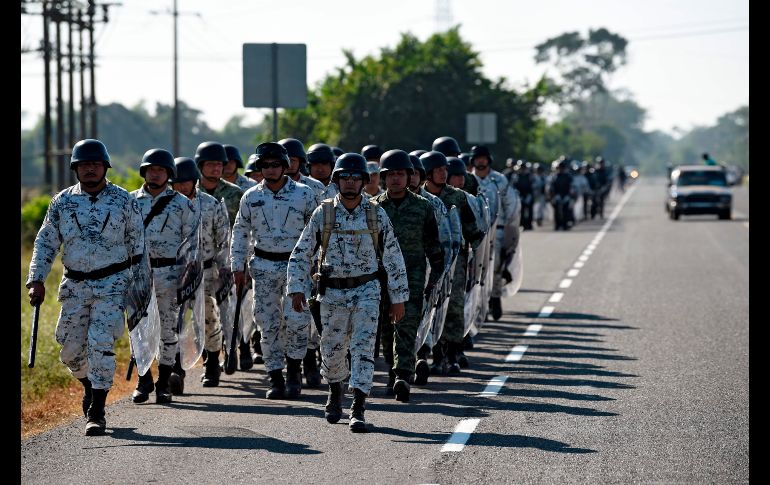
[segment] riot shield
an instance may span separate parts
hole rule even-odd
[[[151,284],[150,300],[146,308],[145,314],[129,333],[129,337],[132,355],[136,363],[137,371],[139,375],[144,375],[150,368],[159,351],[161,323],[154,288]]]
[[[178,278],[177,291],[177,301],[180,307],[178,317],[178,339],[181,365],[184,370],[192,367],[201,355],[205,342],[205,310],[202,256],[200,234],[200,224],[198,224],[191,234],[183,240],[177,252],[177,263],[181,268]]]

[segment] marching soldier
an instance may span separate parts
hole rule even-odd
[[[397,400],[408,403],[410,395],[410,380],[415,369],[415,340],[423,312],[424,294],[430,291],[443,272],[444,254],[439,238],[438,227],[432,204],[424,198],[409,191],[407,187],[410,176],[415,172],[408,154],[401,150],[389,150],[381,156],[381,171],[387,189],[385,193],[373,198],[385,211],[390,219],[406,265],[410,297],[405,306],[405,317],[396,327],[382,326],[383,356],[391,368],[389,374],[388,391],[395,394]],[[426,286],[426,260],[430,262],[430,278]]]
[[[224,146],[227,156],[227,161],[224,165],[222,178],[226,181],[236,185],[241,188],[244,192],[249,188],[257,184],[255,181],[244,175],[238,173],[238,168],[244,168],[243,162],[238,148],[232,145],[226,144]]]
[[[139,377],[132,399],[133,403],[142,403],[148,400],[150,391],[156,390],[156,403],[168,403],[173,401],[168,382],[177,355],[179,303],[176,297],[181,268],[177,263],[177,252],[183,241],[193,235],[198,226],[198,217],[190,200],[172,189],[169,184],[176,171],[173,155],[164,149],[150,149],[144,154],[139,170],[146,183],[131,194],[136,200],[144,220],[145,240],[152,270],[152,277],[161,324],[161,345],[158,357],[158,379],[153,386],[151,370]]]
[[[310,265],[316,250],[320,247],[318,279],[321,321],[323,329],[321,336],[321,350],[323,358],[322,373],[329,384],[329,393],[324,415],[329,423],[337,423],[342,415],[342,382],[349,374],[346,358],[349,349],[351,356],[350,386],[354,393],[349,425],[352,432],[366,432],[365,411],[365,400],[371,389],[374,371],[374,355],[381,291],[387,291],[390,299],[390,321],[395,325],[404,317],[404,304],[409,298],[409,290],[403,258],[386,211],[362,196],[363,186],[368,179],[365,159],[359,154],[347,153],[337,158],[332,178],[341,191],[332,201],[326,201],[316,209],[292,252],[288,270],[288,289],[295,311],[304,311],[310,292]]]
[[[254,281],[254,321],[261,329],[261,344],[265,368],[268,373],[271,387],[266,394],[266,399],[295,398],[301,394],[301,376],[300,363],[306,354],[311,316],[307,310],[292,310],[290,299],[286,295],[287,265],[291,251],[318,204],[315,192],[307,186],[285,176],[290,164],[288,151],[278,143],[268,142],[256,146],[257,163],[261,165],[264,181],[246,193],[242,199],[233,229],[230,261],[238,295],[248,276],[243,272],[248,256],[249,272]],[[287,379],[283,378],[284,355],[286,359]],[[255,245],[252,249],[251,240]]]
[[[441,152],[447,157],[456,157],[460,158],[463,154],[460,149],[459,145],[454,138],[447,136],[436,138],[432,145],[432,150]],[[479,181],[472,173],[466,172],[465,177],[464,190],[472,195],[477,195],[479,187]]]
[[[430,369],[432,374],[443,374],[443,360],[445,353],[449,366],[448,375],[456,375],[460,373],[460,369],[457,359],[458,354],[462,354],[465,323],[464,310],[468,246],[476,247],[485,234],[477,230],[476,219],[466,197],[462,191],[447,184],[448,173],[447,169],[448,165],[447,158],[439,151],[430,151],[420,156],[420,160],[425,168],[427,179],[425,185],[425,189],[442,200],[448,210],[453,206],[457,207],[462,225],[462,234],[465,244],[457,257],[450,298],[443,334],[440,342],[435,342],[433,349],[433,364]]]
[[[304,149],[304,145],[299,140],[292,138],[286,138],[276,142],[285,148],[288,154],[290,162],[290,166],[285,174],[295,182],[301,183],[306,185],[313,189],[319,199],[321,198],[326,190],[326,186],[319,181],[305,175],[307,168],[307,155]]]
[[[309,165],[310,177],[315,180],[320,181],[326,188],[320,197],[320,201],[329,198],[333,198],[339,191],[336,185],[331,182],[331,174],[336,158],[331,148],[327,144],[318,143],[311,146],[307,153],[307,160]]]
[[[244,172],[244,175],[255,181],[257,183],[261,182],[263,179],[261,172],[261,168],[257,166],[256,161],[256,154],[251,154],[248,159]]]
[[[480,181],[480,190],[486,192],[497,192],[487,197],[491,200],[498,199],[498,205],[491,210],[497,217],[494,246],[498,256],[495,263],[493,285],[489,302],[490,312],[494,320],[498,320],[502,314],[501,300],[503,281],[502,273],[505,269],[505,264],[517,249],[519,236],[519,225],[520,211],[518,194],[504,175],[491,168],[493,160],[487,146],[472,146],[470,158],[474,173]],[[504,241],[505,228],[508,224],[512,226],[513,241]]]
[[[200,220],[205,289],[205,339],[204,350],[208,353],[202,383],[203,387],[213,387],[218,385],[221,372],[218,361],[219,353],[222,347],[222,328],[215,294],[218,288],[219,274],[230,267],[228,258],[230,227],[227,211],[224,203],[195,187],[201,176],[193,159],[185,157],[179,157],[174,159],[176,174],[172,182],[172,188],[191,200]],[[177,363],[169,379],[169,386],[172,394],[183,394],[185,374],[177,357]]]
[[[124,323],[124,297],[131,275],[129,268],[144,255],[144,234],[140,212],[135,201],[126,190],[106,180],[106,172],[111,166],[106,147],[99,140],[85,139],[74,144],[69,167],[75,171],[79,183],[60,192],[51,199],[43,224],[36,236],[26,284],[31,305],[41,305],[46,297],[44,283],[61,245],[64,272],[59,289],[58,299],[62,305],[55,332],[57,343],[61,344],[60,359],[84,386],[82,408],[87,421],[84,434],[91,436],[104,434],[106,426],[104,407],[107,395],[112,386],[115,369],[114,342],[122,335]]]

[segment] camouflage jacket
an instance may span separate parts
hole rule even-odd
[[[345,209],[338,194],[333,200],[335,215],[335,228],[331,234],[324,263],[329,269],[329,276],[333,278],[356,277],[374,273],[378,270],[378,263],[372,238],[368,231],[366,212],[373,207],[366,197],[362,197],[360,204],[351,211]],[[306,297],[310,297],[311,281],[311,260],[319,249],[323,227],[323,207],[319,206],[313,213],[310,221],[304,229],[290,257],[287,273],[288,278],[287,293],[304,293]],[[382,262],[388,278],[388,293],[392,303],[406,302],[409,298],[408,281],[403,257],[391,223],[384,209],[378,206],[376,210],[381,243]],[[361,231],[361,234],[351,234],[352,231]]]
[[[219,269],[230,266],[228,261],[230,237],[230,224],[226,206],[222,200],[218,200],[204,192],[196,189],[196,195],[193,201],[193,206],[201,218],[202,259],[205,261],[213,258]]]
[[[243,192],[256,185],[257,183],[256,181],[242,174],[238,173],[237,172],[236,177],[234,184],[241,188]]]
[[[468,200],[462,190],[453,187],[445,184],[441,191],[437,196],[443,201],[448,211],[453,206],[457,207],[462,227],[462,235],[465,243],[476,244],[483,238],[484,234],[478,231],[478,227],[475,215],[468,203]]]
[[[319,201],[322,201],[326,199],[334,198],[339,192],[339,190],[337,186],[334,182],[330,181],[328,185],[325,185],[323,191],[319,197]],[[308,177],[311,181],[316,181],[323,183],[312,177]]]
[[[515,216],[518,212],[519,198],[516,189],[510,184],[505,176],[494,170],[490,170],[489,174],[483,178],[477,177],[480,181],[480,188],[484,193],[488,195],[488,199],[492,201],[497,200],[497,207],[491,208],[493,217],[497,217],[497,224],[501,226],[515,222],[518,226],[518,220],[514,220]],[[494,195],[488,194],[493,191]]]
[[[183,240],[191,235],[197,229],[199,217],[191,201],[181,194],[174,191],[169,185],[164,191],[153,197],[142,187],[130,193],[136,200],[140,210],[142,221],[149,213],[153,205],[162,197],[168,195],[174,195],[171,201],[159,214],[154,217],[145,229],[145,241],[149,258],[176,258],[178,250]]]
[[[231,227],[234,223],[236,214],[238,211],[241,198],[244,192],[240,187],[220,178],[218,185],[211,194],[216,200],[224,199],[227,209]],[[199,182],[196,187],[201,191],[205,193],[208,193]]]
[[[438,226],[432,205],[423,197],[408,191],[399,206],[391,199],[387,192],[371,199],[380,204],[390,219],[403,256],[410,282],[419,286],[424,286],[425,280],[426,257],[431,266],[431,284],[442,274],[444,259],[444,252],[439,237]]]
[[[108,181],[106,186],[93,200],[87,192],[83,191],[79,183],[60,192],[52,198],[42,225],[35,239],[33,252],[26,284],[34,281],[45,282],[58,251],[62,246],[62,263],[67,269],[84,272],[89,272],[104,268],[112,264],[124,262],[132,256],[144,254],[144,233],[138,205],[126,190]]]
[[[324,199],[323,195],[327,188],[323,183],[311,177],[300,174],[299,179],[296,183],[300,183],[306,185],[312,189],[315,193],[318,198],[319,202]]]
[[[287,178],[283,187],[274,194],[263,182],[248,190],[241,200],[240,206],[232,232],[230,264],[233,271],[240,271],[244,268],[247,258],[254,253],[250,241],[258,248],[264,251],[278,253],[291,252],[319,202],[315,193],[310,187]]]

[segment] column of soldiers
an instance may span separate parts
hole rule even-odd
[[[207,140],[199,145],[193,158],[177,157],[162,149],[147,150],[139,166],[144,185],[130,194],[105,179],[110,157],[100,140],[83,140],[74,146],[70,164],[80,182],[54,196],[36,241],[27,284],[31,304],[40,304],[46,292],[43,283],[60,244],[65,268],[59,297],[63,309],[56,327],[62,360],[84,387],[83,404],[87,436],[105,433],[104,401],[116,367],[112,349],[123,328],[124,296],[143,263],[149,262],[154,308],[145,303],[144,322],[155,312],[159,316],[157,349],[143,350],[132,340],[132,351],[158,361],[158,380],[154,381],[149,368],[140,375],[131,401],[144,403],[154,390],[156,403],[170,403],[173,395],[183,395],[185,374],[193,364],[180,340],[184,320],[183,289],[199,265],[204,318],[199,321],[204,371],[201,377],[203,387],[216,387],[229,358],[237,355],[242,372],[263,361],[268,378],[267,399],[300,398],[303,373],[307,386],[329,385],[324,417],[332,424],[342,419],[345,382],[353,395],[348,424],[352,432],[368,431],[364,409],[373,387],[375,355],[379,344],[389,371],[385,394],[409,403],[412,385],[425,385],[430,375],[457,375],[470,365],[464,353],[486,317],[487,307],[495,319],[500,318],[502,288],[509,280],[505,274],[518,243],[518,194],[502,175],[491,169],[492,157],[487,147],[474,146],[465,162],[455,139],[441,136],[428,151],[383,150],[371,144],[358,155],[318,142],[305,151],[303,142],[292,138],[259,144],[245,166],[237,147]],[[249,326],[234,318],[250,285]],[[184,251],[198,259],[184,259]],[[376,175],[382,183],[371,186]]]

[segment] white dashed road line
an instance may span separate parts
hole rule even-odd
[[[548,299],[549,303],[556,303],[560,302],[565,293],[561,292],[554,292],[550,298]]]
[[[506,362],[513,362],[518,361],[522,358],[528,347],[527,345],[518,345],[514,347],[506,358]]]
[[[448,441],[444,445],[441,450],[443,452],[457,452],[462,451],[463,448],[480,421],[480,418],[473,418],[460,421]]]
[[[508,378],[507,376],[497,376],[490,380],[490,381],[480,395],[486,397],[496,396]]]

